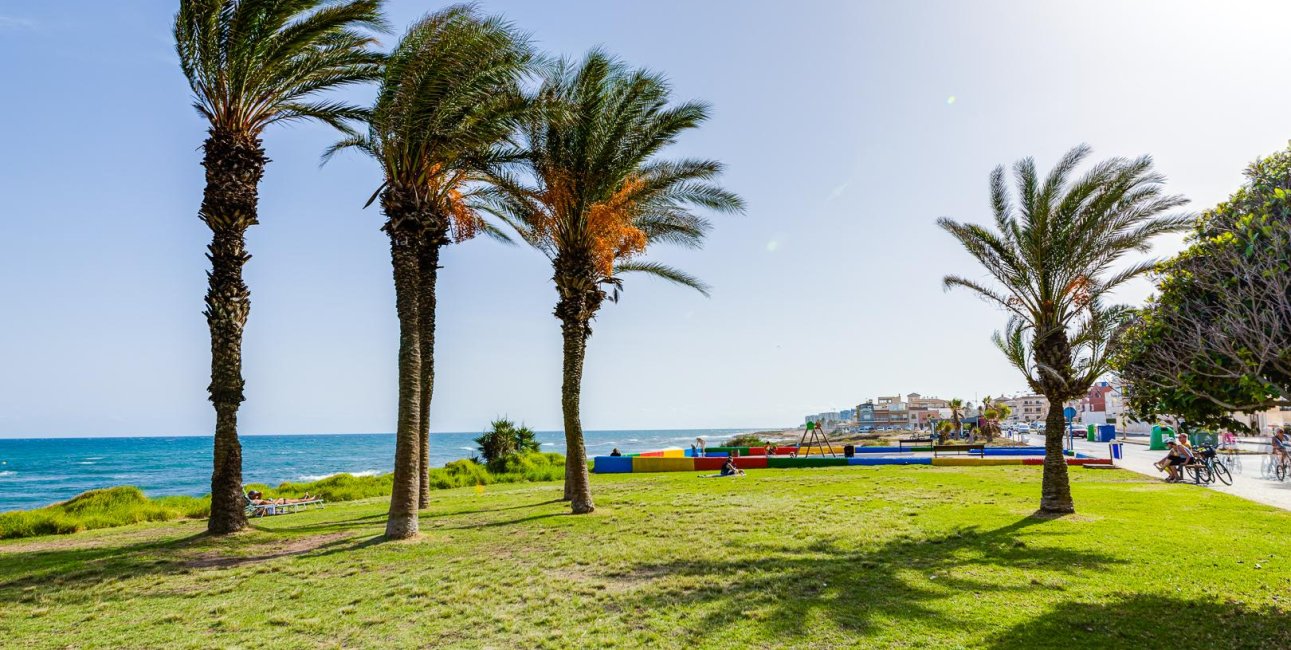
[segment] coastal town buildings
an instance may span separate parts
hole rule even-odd
[[[1049,402],[1047,398],[1042,395],[1034,394],[1024,394],[1019,396],[1009,397],[1002,397],[997,400],[1009,406],[1012,412],[1008,423],[1030,423],[1044,420],[1048,412]]]

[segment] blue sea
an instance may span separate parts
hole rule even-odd
[[[87,490],[122,485],[138,486],[151,496],[208,494],[212,460],[212,437],[159,437],[0,439],[0,512],[39,507],[67,499]],[[259,435],[242,437],[244,482],[274,485],[286,481],[312,481],[343,472],[359,475],[373,475],[393,471],[394,434],[324,434],[320,435]],[[653,430],[585,431],[585,443],[589,456],[606,455],[615,447],[626,453],[689,445],[698,435],[714,442],[750,429],[713,429],[705,430]],[[430,456],[433,467],[476,454],[475,433],[431,433]],[[565,452],[563,432],[537,432],[544,451]]]

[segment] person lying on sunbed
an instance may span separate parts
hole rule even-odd
[[[318,500],[317,498],[307,493],[302,498],[288,498],[282,497],[274,499],[264,499],[262,493],[254,491],[248,494],[250,501],[253,505],[288,505]]]

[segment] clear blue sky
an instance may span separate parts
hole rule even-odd
[[[730,165],[725,184],[747,198],[747,216],[720,219],[705,250],[661,253],[715,286],[712,299],[636,276],[596,321],[587,361],[582,417],[588,428],[734,427],[792,424],[804,413],[851,406],[867,396],[898,391],[972,398],[1024,386],[987,340],[1005,317],[967,294],[941,291],[944,272],[978,272],[933,221],[938,215],[985,221],[990,168],[1032,154],[1046,167],[1069,146],[1088,141],[1098,157],[1152,153],[1174,189],[1205,209],[1236,189],[1247,161],[1285,146],[1290,133],[1286,2],[696,2],[685,0],[602,2],[509,0],[482,3],[528,29],[549,52],[576,55],[599,43],[631,62],[668,73],[678,98],[703,98],[715,106],[710,124],[686,137],[674,153],[718,158]],[[170,32],[174,1],[0,2],[0,436],[210,434],[213,418],[206,396],[209,342],[202,311],[208,232],[195,216],[202,190],[199,144],[205,134],[173,56]],[[261,189],[261,224],[250,231],[252,312],[245,343],[247,394],[240,425],[244,433],[391,431],[394,422],[396,329],[388,257],[377,210],[360,208],[378,181],[374,164],[351,155],[320,169],[317,155],[335,136],[322,126],[300,126],[267,133],[270,164]],[[435,431],[479,430],[494,415],[506,414],[543,429],[559,427],[559,338],[548,262],[533,251],[482,240],[451,248],[441,273],[437,380],[432,426]],[[399,28],[440,3],[390,1],[389,16]],[[1122,296],[1136,302],[1147,294],[1141,285]]]

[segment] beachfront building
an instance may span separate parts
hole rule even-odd
[[[1048,412],[1049,403],[1047,398],[1042,395],[1034,394],[1026,394],[1012,397],[1003,397],[998,400],[1009,406],[1012,411],[1008,423],[1030,423],[1044,420]]]
[[[1124,410],[1124,395],[1120,386],[1107,381],[1100,381],[1091,386],[1087,394],[1074,406],[1079,413],[1078,420],[1084,424],[1117,424]]]
[[[856,407],[857,419],[857,425],[862,427],[881,428],[898,427],[905,428],[908,424],[908,416],[906,405],[901,399],[900,395],[894,396],[881,396],[874,400],[868,400]]]
[[[910,393],[903,396],[899,394],[879,396],[857,405],[854,411],[854,422],[858,427],[883,428],[895,428],[916,430],[928,428],[930,420],[948,418],[947,400],[933,397],[925,397],[918,393]]]
[[[918,393],[909,393],[907,397],[908,426],[914,430],[929,429],[931,420],[947,419],[949,415],[947,400],[933,397],[924,397]]]
[[[836,411],[827,411],[819,413],[806,415],[803,422],[810,421],[826,425],[834,426],[844,421],[840,419],[840,412]]]

